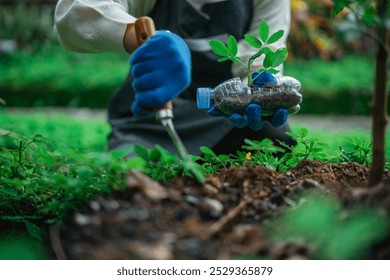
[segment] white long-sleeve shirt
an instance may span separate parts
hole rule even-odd
[[[65,48],[72,51],[92,53],[113,52],[124,53],[126,51],[123,45],[123,38],[128,23],[133,23],[138,17],[147,15],[152,11],[157,0],[59,0],[55,12],[55,27],[58,33],[60,41]],[[253,16],[248,32],[257,35],[257,29],[262,19],[266,20],[270,27],[270,32],[274,32],[281,29],[286,31],[283,37],[277,44],[273,44],[274,48],[285,47],[290,23],[290,0],[253,0]],[[238,47],[239,51],[238,55],[246,62],[250,56],[254,53],[252,48],[248,46],[243,38],[237,38],[239,41]],[[185,0],[197,10],[205,3],[219,2],[225,0]],[[233,76],[238,76],[245,79],[245,71],[239,64],[233,63],[231,68]],[[261,59],[254,62],[254,69],[260,68],[262,64]]]

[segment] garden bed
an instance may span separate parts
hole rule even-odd
[[[206,183],[202,185],[188,178],[177,178],[169,183],[162,185],[139,173],[130,172],[126,178],[127,187],[125,191],[96,196],[66,218],[62,224],[51,228],[51,241],[57,257],[63,259],[221,259],[244,258],[287,259],[362,259],[390,259],[390,236],[387,222],[390,206],[390,173],[386,173],[384,183],[372,188],[365,187],[368,176],[367,167],[354,163],[324,163],[317,161],[303,161],[295,168],[287,172],[278,172],[262,166],[252,166],[224,169],[219,173],[207,177]],[[367,219],[354,224],[359,211]],[[298,215],[293,211],[303,211]]]

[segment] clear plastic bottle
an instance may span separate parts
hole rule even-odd
[[[299,81],[291,77],[285,76],[280,77],[275,77],[276,81],[276,85],[267,85],[260,87],[255,86],[250,88],[243,86],[241,80],[238,78],[232,78],[220,84],[213,89],[209,88],[197,88],[197,105],[199,109],[209,109],[213,106],[222,112],[229,115],[233,113],[237,113],[244,114],[247,106],[252,103],[260,105],[262,109],[262,116],[271,116],[277,109],[284,108],[288,110],[289,114],[297,113],[300,109],[299,105],[302,100],[302,95],[298,92],[302,86]]]

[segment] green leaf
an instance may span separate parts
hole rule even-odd
[[[161,150],[156,149],[152,149],[150,152],[150,158],[153,162],[157,162],[160,161],[162,155],[160,151]]]
[[[272,67],[276,67],[280,65],[286,60],[288,53],[286,48],[280,48],[282,49],[278,49],[275,53],[275,57],[274,60],[272,64]]]
[[[31,236],[35,239],[41,241],[43,240],[42,232],[41,228],[34,224],[28,221],[25,221],[25,225],[28,232],[30,236]]]
[[[308,136],[309,132],[307,128],[300,128],[298,131],[298,135],[303,138],[307,136]]]
[[[219,62],[224,62],[232,59],[229,57],[222,57],[217,60]]]
[[[375,7],[369,7],[364,10],[363,18],[363,22],[369,27],[371,27],[375,26],[375,24],[379,22],[378,15],[377,17],[376,12],[374,8]]]
[[[239,57],[233,57],[228,59],[232,60],[230,61],[236,62],[240,62],[241,60],[241,58]]]
[[[241,60],[241,58],[237,57],[223,57],[217,60],[219,62],[231,61],[236,62],[240,62]]]
[[[272,68],[272,66],[274,63],[276,57],[275,53],[271,51],[271,52],[266,53],[265,58],[263,62],[264,69],[265,68]]]
[[[229,51],[225,44],[218,40],[211,40],[209,43],[212,50],[215,54],[222,56],[229,56]]]
[[[266,53],[266,55],[263,64],[264,68],[274,68],[280,65],[284,62],[287,57],[287,50],[286,48],[283,48],[279,49],[275,52],[270,51]]]
[[[245,40],[248,44],[250,46],[254,48],[256,48],[258,49],[262,47],[262,43],[261,42],[257,37],[252,34],[247,34],[245,35],[244,36]]]
[[[134,152],[140,157],[146,161],[149,161],[150,159],[149,154],[147,149],[139,145],[135,145],[134,148]]]
[[[230,35],[228,38],[227,43],[227,48],[230,56],[235,57],[237,55],[238,49],[237,45],[237,41],[234,36]]]
[[[201,146],[203,147],[200,147],[200,151],[205,154],[207,155],[211,155],[213,157],[217,157],[217,155],[209,148],[205,146]]]
[[[135,158],[131,158],[127,159],[126,164],[126,168],[129,169],[133,169],[142,170],[142,169],[146,163],[145,160],[140,157],[133,157]]]
[[[276,42],[283,37],[284,33],[284,30],[278,30],[280,31],[276,31],[274,34],[273,33],[270,37],[267,42],[268,44],[272,44]]]
[[[332,1],[334,4],[334,6],[331,14],[333,18],[334,17],[337,15],[345,8],[351,3],[351,0],[332,0]]]
[[[267,71],[272,74],[274,75],[279,73],[280,71],[276,69],[271,69],[273,68],[267,70]]]
[[[258,31],[260,38],[263,42],[267,42],[267,41],[269,37],[269,28],[268,23],[264,20],[262,20],[259,26]]]

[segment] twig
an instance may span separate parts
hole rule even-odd
[[[226,225],[237,217],[246,206],[254,200],[250,197],[244,197],[244,199],[234,208],[230,210],[227,214],[222,217],[212,225],[211,226],[206,234],[206,239],[210,238],[216,234],[223,230]]]

